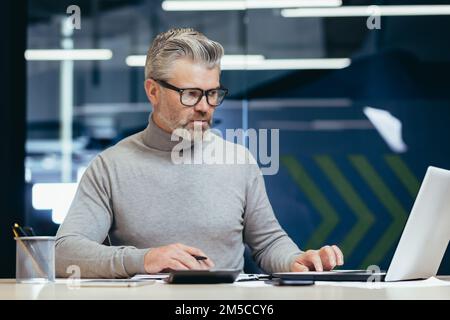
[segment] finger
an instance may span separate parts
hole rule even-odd
[[[209,268],[213,268],[215,265],[213,261],[209,258],[205,260],[202,260],[202,262],[206,264],[208,267]]]
[[[313,264],[316,271],[321,272],[323,271],[323,267],[321,259],[319,253],[315,250],[313,250],[308,253],[307,258],[308,261]]]
[[[215,265],[213,261],[208,257],[204,255],[202,255],[208,259],[206,259],[196,260],[201,264],[207,264],[205,265],[209,268],[213,268]]]
[[[204,253],[204,252],[197,248],[188,246],[180,243],[176,245],[181,249],[187,252],[192,255],[207,256]]]
[[[175,250],[172,254],[172,258],[182,263],[190,269],[194,270],[195,269],[200,269],[200,265],[198,261],[191,255],[185,251],[178,249],[179,250]]]
[[[174,259],[171,259],[169,262],[167,267],[172,270],[189,270],[189,268],[185,265],[179,261]]]
[[[309,271],[309,268],[306,266],[300,263],[296,262],[295,261],[291,269],[292,272],[305,272]]]
[[[344,263],[344,256],[342,252],[338,246],[334,245],[332,247],[333,251],[334,250],[337,257],[337,264],[338,266],[342,266]]]
[[[323,265],[325,270],[331,270],[336,266],[336,262],[337,258],[335,253],[333,249],[329,246],[325,246],[319,250],[319,254]]]
[[[178,247],[183,250],[187,252],[192,255],[204,256],[208,258],[207,259],[202,261],[205,261],[211,268],[212,266],[213,268],[214,264],[210,258],[201,250],[197,248],[188,246],[180,243],[181,244],[177,244]]]
[[[211,267],[207,264],[206,260],[202,261],[199,261],[200,266],[202,270],[209,270]]]

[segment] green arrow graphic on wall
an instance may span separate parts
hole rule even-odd
[[[334,230],[339,221],[339,217],[335,210],[314,182],[300,163],[292,156],[283,156],[281,159],[282,163],[286,166],[290,174],[295,182],[305,194],[308,199],[319,214],[321,216],[322,220],[318,228],[313,233],[309,240],[307,241],[305,249],[310,248],[317,248],[323,245],[331,232]]]
[[[414,200],[420,188],[420,183],[416,176],[413,174],[406,164],[401,158],[400,156],[396,155],[385,155],[385,160],[391,169],[409,193]]]
[[[335,188],[356,217],[357,221],[341,243],[340,246],[345,256],[348,257],[352,254],[354,250],[364,237],[375,221],[374,216],[348,180],[344,176],[332,159],[328,156],[316,156],[315,160],[330,182]]]
[[[361,267],[363,268],[373,264],[379,264],[393,245],[399,236],[404,226],[407,217],[407,213],[393,194],[364,156],[358,155],[353,155],[348,157],[351,163],[378,199],[390,214],[393,220],[387,229],[363,261]]]
[[[359,267],[364,268],[372,264],[379,264],[385,259],[386,255],[395,244],[402,231],[407,217],[407,213],[393,193],[364,155],[350,155],[348,158],[352,166],[361,177],[392,218],[392,222],[373,246]],[[362,241],[376,220],[376,216],[370,209],[358,192],[333,159],[327,155],[318,155],[313,158],[318,167],[349,208],[356,218],[356,222],[348,232],[339,245],[348,259],[357,247]],[[339,216],[337,211],[297,159],[292,156],[282,156],[281,160],[288,170],[289,174],[321,217],[321,223],[313,232],[306,244],[306,248],[317,248],[325,244],[329,236],[339,223]],[[399,155],[385,155],[383,159],[411,196],[415,198],[420,186],[419,182]]]

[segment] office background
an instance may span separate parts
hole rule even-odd
[[[151,108],[143,89],[143,57],[155,35],[172,27],[194,27],[223,45],[227,56],[221,80],[230,92],[228,100],[216,110],[215,127],[223,131],[227,128],[280,129],[280,168],[278,174],[265,177],[267,191],[275,212],[281,224],[298,245],[304,249],[317,248],[325,244],[339,244],[346,255],[346,268],[364,268],[372,264],[387,268],[427,167],[432,165],[450,169],[450,78],[450,41],[450,10],[431,15],[410,15],[401,12],[393,16],[383,16],[368,28],[366,16],[336,16],[336,11],[355,6],[425,5],[425,11],[436,5],[450,5],[450,1],[316,1],[312,12],[306,0],[300,10],[291,8],[244,8],[206,10],[211,5],[226,4],[230,1],[206,1],[200,8],[171,1],[132,0],[95,0],[73,1],[29,0],[22,3],[7,2],[5,11],[1,15],[1,31],[4,36],[0,60],[2,65],[1,85],[2,95],[1,121],[2,143],[1,164],[4,177],[1,183],[1,248],[4,258],[0,276],[14,276],[14,249],[10,226],[16,221],[33,226],[39,234],[54,235],[68,208],[79,178],[94,156],[121,139],[145,128]],[[93,49],[82,57],[66,60],[46,49]],[[70,4],[80,7],[80,29],[67,28],[67,19],[77,11],[66,12]],[[439,273],[450,273],[450,256],[447,252]],[[247,259],[247,270],[255,270],[255,266]]]

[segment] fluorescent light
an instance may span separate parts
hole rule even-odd
[[[128,66],[133,67],[143,67],[145,66],[146,56],[144,55],[130,55],[128,56],[127,56],[125,61]]]
[[[346,67],[351,64],[351,60],[347,58],[333,58],[327,59],[266,59],[259,61],[254,61],[239,63],[234,63],[222,64],[222,70],[283,70],[316,69],[341,69]]]
[[[354,17],[377,16],[413,16],[436,15],[450,15],[450,5],[382,5],[378,6],[347,6],[332,8],[309,8],[287,9],[283,9],[280,14],[284,17]]]
[[[342,0],[278,0],[280,1],[274,0],[247,0],[242,2],[246,3],[245,4],[247,9],[259,9],[282,8],[311,7],[338,7],[342,5]]]
[[[258,64],[265,60],[265,57],[262,55],[224,55],[221,60],[221,69],[224,70],[231,70],[237,68],[242,68],[248,65],[251,65]]]
[[[221,70],[285,70],[308,69],[341,69],[350,65],[352,61],[348,58],[334,58],[312,59],[265,59],[263,55],[224,55],[221,61]],[[126,58],[126,65],[133,67],[141,67],[145,66],[145,55],[131,55]]]
[[[108,60],[112,58],[112,51],[108,49],[30,49],[25,51],[25,59],[28,60],[56,61],[69,60]]]
[[[32,188],[32,204],[35,210],[52,210],[52,221],[58,224],[62,223],[69,210],[71,204],[75,196],[78,185],[78,183],[35,183]]]
[[[238,63],[242,64],[247,63],[252,63],[252,62],[264,60],[264,56],[262,55],[224,55],[222,58],[221,63],[230,64]],[[144,55],[129,55],[131,56],[127,56],[125,61],[128,66],[135,67],[141,67],[145,66],[146,56]]]
[[[336,7],[342,5],[342,0],[281,0],[277,1],[271,0],[251,0],[207,1],[189,1],[167,0],[162,2],[162,8],[166,11],[219,11],[236,10],[259,9],[284,8],[311,7]]]
[[[228,62],[247,61],[261,61],[265,59],[266,58],[262,55],[224,55],[222,58],[221,62],[223,63],[224,62],[228,63]]]
[[[245,10],[245,1],[174,1],[171,0],[167,1],[163,1],[161,6],[163,10],[168,11],[212,11],[241,10]]]

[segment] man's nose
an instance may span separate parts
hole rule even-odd
[[[194,106],[195,111],[207,113],[210,107],[210,106],[207,102],[206,96],[202,96],[201,100]]]

